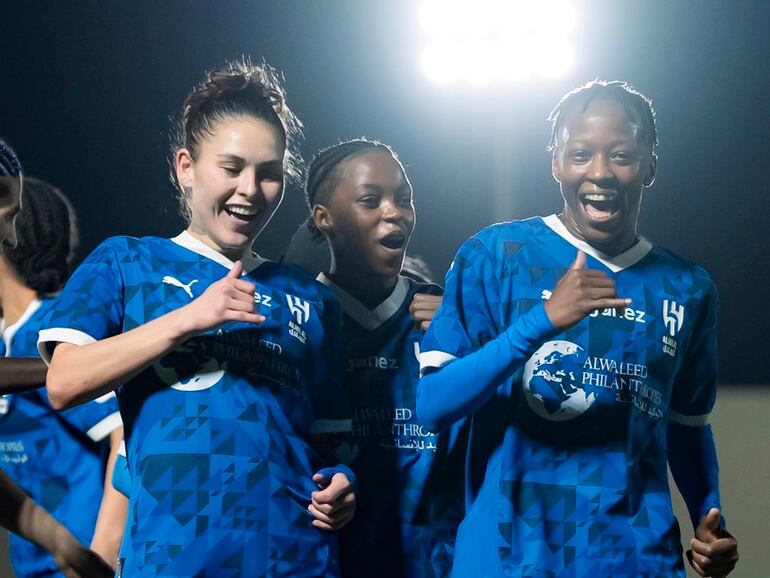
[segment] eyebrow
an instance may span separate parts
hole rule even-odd
[[[375,184],[367,183],[362,183],[357,186],[357,188],[369,191],[376,192],[380,192],[384,189],[380,186]],[[404,184],[398,186],[395,190],[399,192],[406,190],[411,190],[411,186],[406,183],[402,183]]]
[[[221,160],[242,163],[246,162],[244,158],[238,155],[229,153],[223,153],[221,154],[217,154],[217,158]],[[275,164],[281,164],[283,160],[279,159],[271,159],[259,164],[262,165]]]

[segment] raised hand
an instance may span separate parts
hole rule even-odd
[[[700,576],[719,578],[726,576],[733,570],[739,558],[737,547],[737,540],[725,529],[720,526],[721,513],[719,509],[713,507],[700,521],[695,530],[695,538],[691,541],[692,549],[687,551],[687,557],[690,564]]]
[[[561,332],[575,325],[593,311],[599,309],[616,308],[621,309],[631,304],[631,299],[617,297],[615,281],[608,277],[604,272],[585,268],[586,256],[582,251],[578,251],[576,258],[568,271],[559,281],[550,298],[545,304],[545,310],[554,328]]]
[[[56,547],[52,552],[55,561],[65,578],[111,578],[114,574],[114,570],[98,555],[77,541],[72,535],[64,531],[57,540]]]
[[[196,335],[220,326],[229,321],[239,321],[260,324],[265,320],[265,316],[255,313],[254,301],[255,287],[252,283],[240,279],[243,269],[242,261],[236,261],[232,269],[224,278],[208,287],[202,295],[183,308],[189,336]]]
[[[355,512],[356,500],[352,485],[346,474],[337,472],[330,479],[321,473],[316,473],[313,477],[313,481],[321,488],[311,494],[311,503],[308,507],[308,511],[316,518],[312,522],[315,527],[326,530],[339,530],[352,519]]]
[[[414,296],[409,308],[410,315],[414,322],[416,328],[422,331],[426,331],[442,302],[442,296],[418,293]]]

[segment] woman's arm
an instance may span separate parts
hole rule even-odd
[[[187,305],[124,333],[83,345],[74,345],[70,343],[59,343],[53,351],[47,379],[48,396],[53,407],[58,410],[70,407],[101,396],[128,381],[150,365],[157,359],[192,337],[231,321],[262,323],[265,317],[254,312],[254,285],[240,279],[242,264],[238,261],[226,277],[210,286],[202,295]]]
[[[116,567],[128,509],[128,501],[126,497],[112,486],[112,478],[118,451],[123,438],[123,427],[118,427],[110,433],[109,439],[110,447],[104,481],[104,490],[92,541],[90,547],[114,568]]]
[[[45,383],[48,368],[42,360],[38,358],[0,358],[0,394],[10,394],[19,393],[40,387]]]

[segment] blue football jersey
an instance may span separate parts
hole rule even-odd
[[[642,238],[627,251],[611,259],[570,234],[555,215],[495,225],[480,232],[461,247],[448,274],[444,301],[423,342],[421,364],[425,373],[438,372],[492,342],[520,320],[543,314],[543,304],[575,259],[578,248],[587,254],[587,267],[603,271],[616,282],[618,296],[634,300],[622,313],[613,309],[596,311],[562,334],[549,334],[529,348],[490,398],[473,414],[467,468],[469,510],[457,535],[454,576],[506,576],[599,577],[684,576],[678,525],[673,515],[667,477],[666,429],[669,419],[690,426],[705,425],[716,396],[716,293],[708,273]]]
[[[415,417],[415,398],[419,372],[419,353],[423,332],[416,329],[408,309],[416,293],[441,294],[440,286],[417,283],[401,276],[391,295],[372,311],[322,273],[318,279],[333,289],[343,306],[343,383],[353,408],[353,429],[344,447],[350,452],[347,458],[359,481],[356,516],[340,533],[340,553],[343,577],[443,577],[450,573],[454,539],[462,508],[462,458],[453,463],[448,431],[440,436],[421,425]]]
[[[58,412],[52,409],[42,383],[41,389],[4,396],[0,399],[0,466],[21,488],[87,546],[91,541],[103,491],[105,465],[108,448],[105,439],[121,423],[115,395],[111,394],[67,411]],[[0,350],[5,357],[37,357],[38,332],[44,318],[56,302],[52,297],[33,301],[19,320],[8,328],[3,326]],[[53,558],[42,548],[11,533],[9,542],[11,562],[17,577],[61,576]]]
[[[233,321],[187,341],[117,389],[124,424],[130,485],[128,522],[121,553],[120,572],[126,576],[333,576],[338,573],[336,534],[315,529],[307,509],[314,486],[311,477],[321,464],[307,442],[312,433],[350,429],[350,418],[339,383],[338,346],[341,317],[339,304],[331,291],[297,269],[252,256],[245,259],[243,279],[256,285],[255,308],[267,318],[260,326]],[[104,242],[84,262],[70,279],[40,336],[41,351],[47,351],[46,342],[90,343],[130,330],[189,303],[228,273],[234,263],[185,232],[173,239],[115,237]]]

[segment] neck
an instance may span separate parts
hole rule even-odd
[[[4,257],[0,256],[0,301],[2,305],[3,319],[4,317],[7,327],[17,322],[33,300],[37,298],[37,293],[25,285],[16,271],[7,261]]]
[[[245,257],[251,254],[251,244],[241,249],[226,249],[221,247],[204,232],[190,225],[187,229],[187,231],[190,235],[218,253],[223,255],[232,261],[236,261]]]
[[[365,306],[370,310],[373,310],[391,295],[398,281],[398,277],[386,278],[369,276],[357,274],[347,274],[343,271],[349,271],[353,269],[344,268],[339,270],[333,267],[328,276],[339,286]]]

